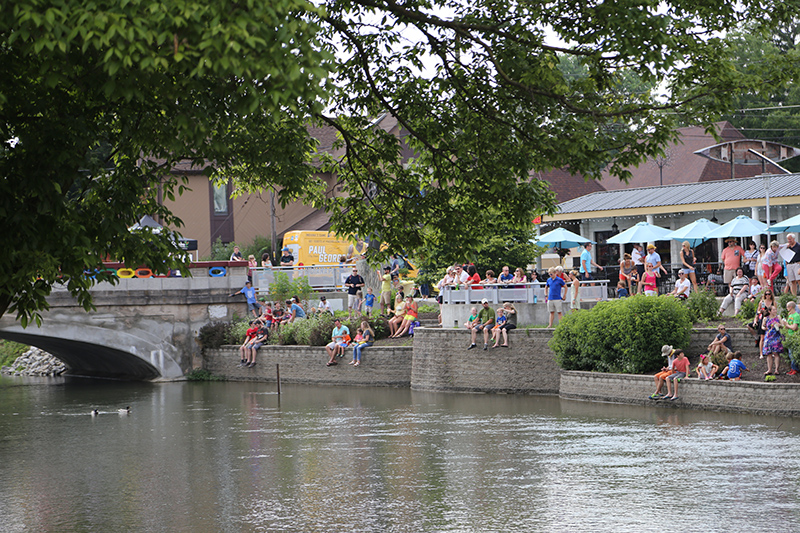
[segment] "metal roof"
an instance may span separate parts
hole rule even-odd
[[[765,198],[765,181],[763,177],[704,182],[596,192],[561,203],[558,207],[561,214],[654,207],[675,206],[690,204],[719,202]],[[770,183],[770,198],[800,196],[800,174],[772,175]]]

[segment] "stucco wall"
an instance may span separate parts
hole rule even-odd
[[[411,380],[411,369],[412,347],[370,347],[363,350],[361,366],[357,367],[347,364],[352,358],[352,350],[347,350],[344,358],[338,360],[340,364],[330,367],[326,366],[327,356],[324,347],[294,346],[264,346],[258,352],[256,368],[237,368],[239,361],[239,353],[236,347],[231,346],[213,350],[205,350],[203,368],[216,375],[235,381],[261,381],[272,382],[276,381],[276,364],[280,365],[281,381],[287,383],[297,383],[354,386],[380,386],[409,387]]]
[[[645,376],[568,371],[561,373],[560,394],[561,398],[620,403],[628,403],[668,407],[674,407],[787,416],[800,416],[800,386],[793,384],[764,383],[760,382],[706,381],[695,379],[681,380],[678,392],[679,400],[675,401],[661,400],[655,401],[648,398],[655,390],[653,376]]]
[[[466,330],[420,328],[415,335],[413,365],[411,376],[411,389],[417,390],[510,393],[541,393],[554,394],[558,392],[560,370],[555,362],[553,353],[547,345],[551,335],[551,330],[539,329],[516,330],[511,332],[509,341],[510,347],[483,351],[481,339],[478,348],[468,351],[469,335]]]

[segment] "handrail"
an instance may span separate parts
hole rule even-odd
[[[507,284],[500,283],[496,284],[460,286],[447,285],[442,288],[443,304],[467,304],[478,303],[485,297],[491,304],[499,304],[505,302],[528,303],[532,304],[546,301],[546,284],[542,282],[516,283],[511,282]],[[604,301],[608,299],[608,293],[607,288],[608,280],[580,281],[580,296],[582,301]],[[572,282],[567,282],[567,288],[571,287]]]

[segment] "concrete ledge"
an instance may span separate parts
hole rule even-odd
[[[263,346],[258,352],[256,368],[236,368],[240,361],[238,346],[226,346],[219,349],[205,351],[203,368],[214,374],[232,381],[251,381],[276,382],[276,364],[280,365],[281,382],[286,383],[319,384],[325,385],[411,387],[412,347],[370,347],[363,350],[361,366],[355,367],[347,364],[352,358],[352,350],[348,348],[337,366],[326,367],[327,357],[324,347],[298,346]]]
[[[693,378],[681,380],[678,391],[679,400],[673,401],[662,400],[656,401],[648,399],[655,389],[653,376],[614,374],[608,374],[574,371],[563,371],[561,376],[559,397],[569,399],[647,405],[662,407],[685,408],[783,416],[800,416],[800,385],[755,382],[713,381],[703,381]]]

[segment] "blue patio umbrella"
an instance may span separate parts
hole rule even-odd
[[[668,235],[668,239],[680,241],[688,241],[691,247],[695,247],[708,239],[707,234],[721,226],[704,218],[702,218],[673,231]]]
[[[748,237],[765,233],[769,230],[769,225],[744,215],[739,215],[734,219],[719,227],[709,232],[706,236],[707,239],[734,237]]]
[[[770,227],[770,232],[775,234],[785,232],[796,232],[800,231],[800,214],[795,216],[778,223]]]
[[[534,241],[537,245],[553,247],[564,249],[573,248],[592,241],[566,229],[562,228],[557,228],[541,236]]]
[[[660,241],[658,240],[667,240],[671,230],[658,226],[653,225],[646,222],[640,222],[605,241],[611,244],[638,243]]]

